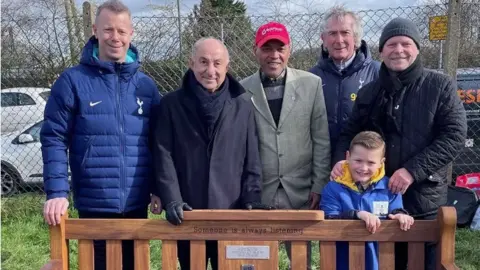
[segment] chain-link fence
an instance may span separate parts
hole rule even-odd
[[[32,190],[41,191],[43,169],[39,138],[39,132],[42,123],[44,106],[49,94],[49,87],[64,69],[79,62],[79,56],[85,39],[83,33],[85,21],[83,16],[62,17],[54,13],[49,17],[29,17],[27,13],[10,15],[2,10],[2,64],[1,68],[2,148],[1,178],[3,195]],[[162,92],[169,92],[177,88],[186,69],[191,48],[196,39],[205,36],[212,36],[223,40],[229,50],[231,61],[230,72],[240,80],[258,69],[252,50],[255,30],[262,24],[274,20],[284,23],[288,27],[292,40],[293,51],[289,63],[291,67],[307,70],[317,63],[321,44],[320,35],[324,13],[304,14],[284,14],[255,16],[235,13],[206,13],[197,7],[188,17],[162,16],[134,17],[134,35],[133,44],[139,49],[143,71],[153,78]],[[466,3],[461,6],[460,50],[458,57],[458,93],[469,113],[469,130],[465,148],[454,164],[454,178],[458,175],[480,171],[480,16],[477,12],[480,8],[479,3]],[[383,26],[393,17],[405,17],[415,21],[422,33],[421,56],[426,67],[443,70],[443,56],[446,52],[446,41],[430,40],[429,22],[432,17],[446,15],[448,7],[444,5],[421,6],[359,11],[364,27],[364,38],[375,59],[379,60],[378,41]]]

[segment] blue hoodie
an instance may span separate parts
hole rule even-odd
[[[153,80],[140,71],[139,52],[131,44],[125,63],[104,62],[98,59],[98,40],[92,36],[83,49],[80,64],[65,70],[52,86],[51,93],[46,105],[43,124],[40,137],[41,141],[44,166],[44,188],[48,199],[67,196],[70,190],[67,174],[67,166],[70,165],[74,206],[80,211],[122,213],[148,206],[149,200],[151,180],[150,125],[153,107],[159,103],[161,97]]]
[[[332,152],[330,153],[335,153],[335,147],[342,128],[346,125],[354,104],[358,90],[370,82],[377,79],[380,67],[380,63],[372,59],[370,52],[365,41],[362,41],[360,48],[356,52],[355,57],[352,62],[347,68],[340,72],[333,61],[329,56],[328,52],[325,52],[322,46],[322,54],[316,66],[312,67],[309,71],[318,76],[321,77],[322,81],[329,125],[330,141]]]

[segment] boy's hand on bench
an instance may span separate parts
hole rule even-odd
[[[398,220],[400,224],[400,228],[405,231],[409,230],[412,225],[414,224],[414,218],[408,215],[399,213],[394,215],[390,214],[388,215],[389,219],[396,220]]]
[[[61,216],[63,216],[66,212],[68,208],[69,204],[67,198],[60,197],[58,198],[54,198],[46,201],[44,205],[44,208],[43,213],[45,221],[50,225],[56,226],[54,225],[60,224],[61,220]]]
[[[360,211],[357,213],[357,217],[362,220],[365,221],[367,230],[371,233],[374,234],[379,227],[380,227],[381,223],[380,219],[375,215],[366,211]]]

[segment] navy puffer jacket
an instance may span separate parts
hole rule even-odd
[[[160,102],[160,94],[153,80],[140,71],[139,54],[135,47],[131,46],[125,63],[102,62],[98,58],[98,40],[93,36],[83,50],[80,64],[64,71],[53,85],[45,110],[44,121],[41,132],[42,151],[44,164],[44,188],[48,199],[67,196],[70,190],[67,174],[68,161],[72,175],[72,188],[75,207],[80,211],[122,213],[146,207],[149,202],[151,180],[150,127],[152,107]]]
[[[324,51],[322,46],[322,54],[316,66],[312,67],[309,71],[318,76],[321,77],[323,86],[325,100],[327,111],[329,127],[330,139],[332,149],[331,153],[335,152],[334,148],[336,144],[341,131],[350,116],[358,90],[368,83],[378,78],[378,74],[380,66],[379,62],[373,60],[370,52],[365,41],[362,41],[361,46],[356,52],[356,55],[353,61],[345,70],[339,71],[332,59],[329,57],[328,52]]]

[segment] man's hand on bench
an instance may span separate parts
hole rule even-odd
[[[162,212],[162,206],[161,201],[159,197],[153,194],[151,196],[150,211],[154,214],[161,214]]]
[[[168,203],[166,207],[166,218],[171,224],[176,225],[180,225],[182,222],[184,217],[183,212],[184,211],[191,211],[194,209],[185,202],[173,201],[169,203]]]
[[[47,200],[44,205],[44,208],[43,213],[45,221],[50,225],[56,226],[54,225],[60,224],[61,220],[61,216],[63,216],[66,212],[68,208],[69,204],[67,198],[52,198],[54,199]]]

